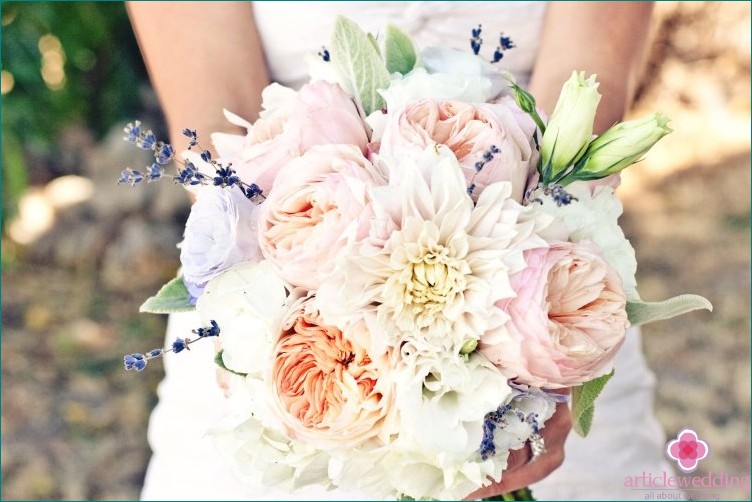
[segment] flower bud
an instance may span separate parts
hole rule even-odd
[[[509,84],[514,94],[514,99],[520,109],[529,114],[533,113],[537,113],[535,98],[528,92],[511,80]]]
[[[460,354],[467,355],[471,353],[476,349],[478,345],[478,341],[473,339],[470,339],[465,341],[461,347],[460,352]]]
[[[583,72],[573,72],[570,78],[564,85],[554,110],[547,125],[541,144],[541,150],[544,184],[553,181],[582,156],[591,139],[596,109],[600,99],[600,94],[597,90],[598,84],[595,80],[595,75],[590,76],[586,81]]]
[[[577,179],[598,179],[617,173],[632,164],[640,160],[655,143],[672,130],[668,125],[669,119],[664,115],[657,112],[649,116],[616,124],[592,141],[584,155],[582,166],[573,176]]]

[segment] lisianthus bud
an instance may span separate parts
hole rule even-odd
[[[519,108],[531,117],[540,131],[540,134],[545,134],[546,127],[540,115],[536,106],[536,100],[531,94],[511,80],[509,80],[509,85],[513,92],[515,101]],[[536,138],[536,145],[538,144],[538,140]]]
[[[672,131],[668,125],[669,119],[664,115],[657,112],[649,116],[616,124],[592,141],[584,155],[582,166],[574,175],[575,179],[586,180],[599,179],[618,172],[641,159],[654,144],[664,136]]]
[[[547,183],[553,181],[582,156],[588,145],[592,135],[595,112],[600,99],[600,94],[597,90],[598,84],[595,80],[595,74],[586,79],[583,72],[573,72],[571,77],[564,85],[554,110],[547,125],[541,146],[543,183]]]
[[[518,106],[526,113],[537,113],[535,98],[528,92],[514,82],[510,81],[509,84],[514,94],[514,99]]]

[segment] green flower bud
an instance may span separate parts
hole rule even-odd
[[[462,346],[460,350],[460,354],[466,355],[472,353],[476,349],[478,345],[478,341],[476,340],[470,339],[466,341],[465,341]]]
[[[527,91],[511,80],[509,84],[513,91],[515,100],[520,109],[529,114],[537,112],[535,98]]]
[[[542,135],[545,131],[545,125],[537,111],[535,98],[527,91],[518,85],[513,80],[509,79],[509,85],[514,93],[514,98],[516,103],[521,110],[530,115],[540,130]],[[536,138],[536,145],[538,143]]]
[[[597,90],[598,84],[595,80],[595,75],[591,76],[586,80],[583,72],[573,72],[570,78],[564,85],[554,110],[547,125],[541,144],[541,153],[543,182],[547,183],[555,180],[569,167],[576,163],[584,153],[592,137],[593,125],[596,111],[600,98],[600,94]]]
[[[669,118],[657,112],[649,116],[616,124],[592,141],[583,157],[581,167],[572,175],[576,179],[584,180],[599,179],[617,173],[632,164],[640,160],[658,140],[673,130],[668,126]]]

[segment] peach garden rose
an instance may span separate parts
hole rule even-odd
[[[271,378],[272,392],[282,419],[294,437],[320,447],[332,447],[351,448],[380,435],[382,426],[386,420],[389,400],[388,388],[378,360],[374,360],[365,348],[356,341],[368,336],[364,323],[353,325],[343,332],[340,328],[324,323],[314,305],[314,296],[309,296],[298,301],[284,318],[281,331],[273,353],[273,365]]]
[[[472,195],[475,200],[485,187],[493,182],[508,181],[512,183],[512,198],[518,202],[522,201],[530,173],[537,156],[532,139],[535,127],[531,118],[519,111],[511,98],[504,98],[496,104],[482,103],[478,104],[452,100],[441,101],[428,99],[408,104],[404,109],[394,114],[385,127],[380,147],[379,154],[386,157],[399,158],[405,155],[420,154],[425,148],[435,144],[446,145],[452,151],[459,162],[467,182],[471,181],[477,186]],[[500,151],[476,174],[476,165],[493,145]]]

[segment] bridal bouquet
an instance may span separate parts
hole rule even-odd
[[[634,252],[616,221],[623,209],[613,190],[618,172],[641,158],[669,129],[660,114],[618,124],[595,138],[591,132],[599,96],[594,78],[573,72],[547,122],[538,114],[533,97],[480,56],[480,27],[473,31],[472,52],[432,47],[419,52],[406,35],[390,25],[378,41],[345,18],[338,18],[331,45],[310,62],[312,80],[297,91],[274,84],[264,89],[261,117],[253,124],[227,111],[227,120],[248,130],[246,135],[213,134],[217,158],[201,146],[196,131],[185,129],[189,144],[172,179],[197,192],[181,248],[182,273],[142,306],[142,311],[162,313],[196,310],[205,324],[167,348],[125,356],[125,368],[142,370],[150,359],[185,349],[198,339],[219,336],[222,348],[216,362],[232,374],[231,414],[212,430],[218,446],[234,459],[238,473],[293,490],[312,483],[364,492],[373,498],[459,499],[501,477],[510,451],[540,440],[540,432],[563,397],[559,389],[570,389],[574,429],[585,435],[590,427],[594,400],[612,374],[613,361],[629,326],[711,306],[706,300],[689,294],[659,303],[642,302],[636,290]],[[155,162],[145,170],[124,170],[120,182],[133,184],[165,178],[164,165],[176,159],[173,148],[136,123],[126,127],[126,139],[155,154]],[[496,63],[513,44],[507,38],[492,57]]]

